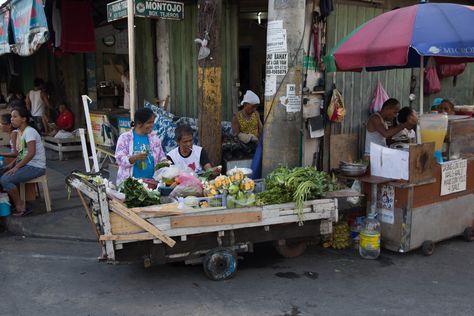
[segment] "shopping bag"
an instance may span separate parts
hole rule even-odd
[[[441,91],[441,84],[438,76],[435,62],[433,58],[429,58],[426,69],[425,70],[424,93],[425,94],[427,95],[437,93]]]
[[[460,64],[446,64],[438,65],[437,68],[438,73],[439,77],[453,77],[459,75],[463,73],[466,67],[466,63],[462,63]]]
[[[377,84],[375,92],[374,97],[370,105],[369,110],[370,113],[374,113],[380,111],[382,108],[384,102],[390,98],[384,89],[380,81],[380,79]]]
[[[344,118],[346,113],[344,104],[342,96],[339,91],[335,88],[333,90],[329,106],[328,105],[328,110],[327,112],[329,120],[333,122],[342,122]]]

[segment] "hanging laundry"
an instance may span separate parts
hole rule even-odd
[[[329,16],[334,9],[334,5],[333,0],[321,0],[320,3],[320,9],[321,15],[323,18]]]
[[[12,51],[21,56],[29,56],[38,50],[40,46],[48,41],[49,34],[47,22],[42,1],[38,0],[13,0],[11,3],[11,19],[13,27],[14,45],[12,45]]]
[[[95,39],[94,26],[92,16],[92,9],[90,0],[61,0],[60,4],[61,20],[61,28],[60,47],[63,52],[73,53],[88,52],[94,52],[96,48]]]
[[[0,13],[0,55],[2,55],[10,52],[9,36],[9,30],[10,16],[10,12],[7,10],[3,9]]]

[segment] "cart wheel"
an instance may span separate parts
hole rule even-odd
[[[209,251],[206,255],[203,261],[203,267],[205,275],[210,279],[216,281],[226,280],[232,278],[236,274],[237,270],[237,257],[234,251],[224,248],[217,248]]]
[[[429,240],[428,241],[424,241],[422,245],[422,251],[423,255],[427,256],[431,256],[433,253],[435,249],[435,243]]]
[[[474,241],[474,229],[471,227],[466,227],[466,228],[463,233],[463,236],[465,240],[469,242]]]
[[[275,242],[275,248],[280,255],[286,258],[292,258],[297,257],[303,254],[305,251],[307,247],[307,243],[303,241],[280,240],[279,240]]]

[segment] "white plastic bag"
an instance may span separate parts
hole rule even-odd
[[[9,197],[7,193],[0,193],[0,203],[4,203],[10,205],[11,205]]]

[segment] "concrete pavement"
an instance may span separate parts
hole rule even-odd
[[[28,203],[29,207],[33,210],[33,214],[19,218],[10,216],[7,220],[7,225],[8,231],[14,234],[35,237],[95,241],[96,238],[91,228],[81,203],[76,192],[72,191],[69,198],[65,182],[65,178],[72,170],[83,170],[83,161],[81,157],[69,156],[69,159],[62,161],[57,160],[57,154],[47,149],[47,169],[48,185],[52,201],[52,212],[47,214],[43,196],[42,188],[40,186],[41,198]]]

